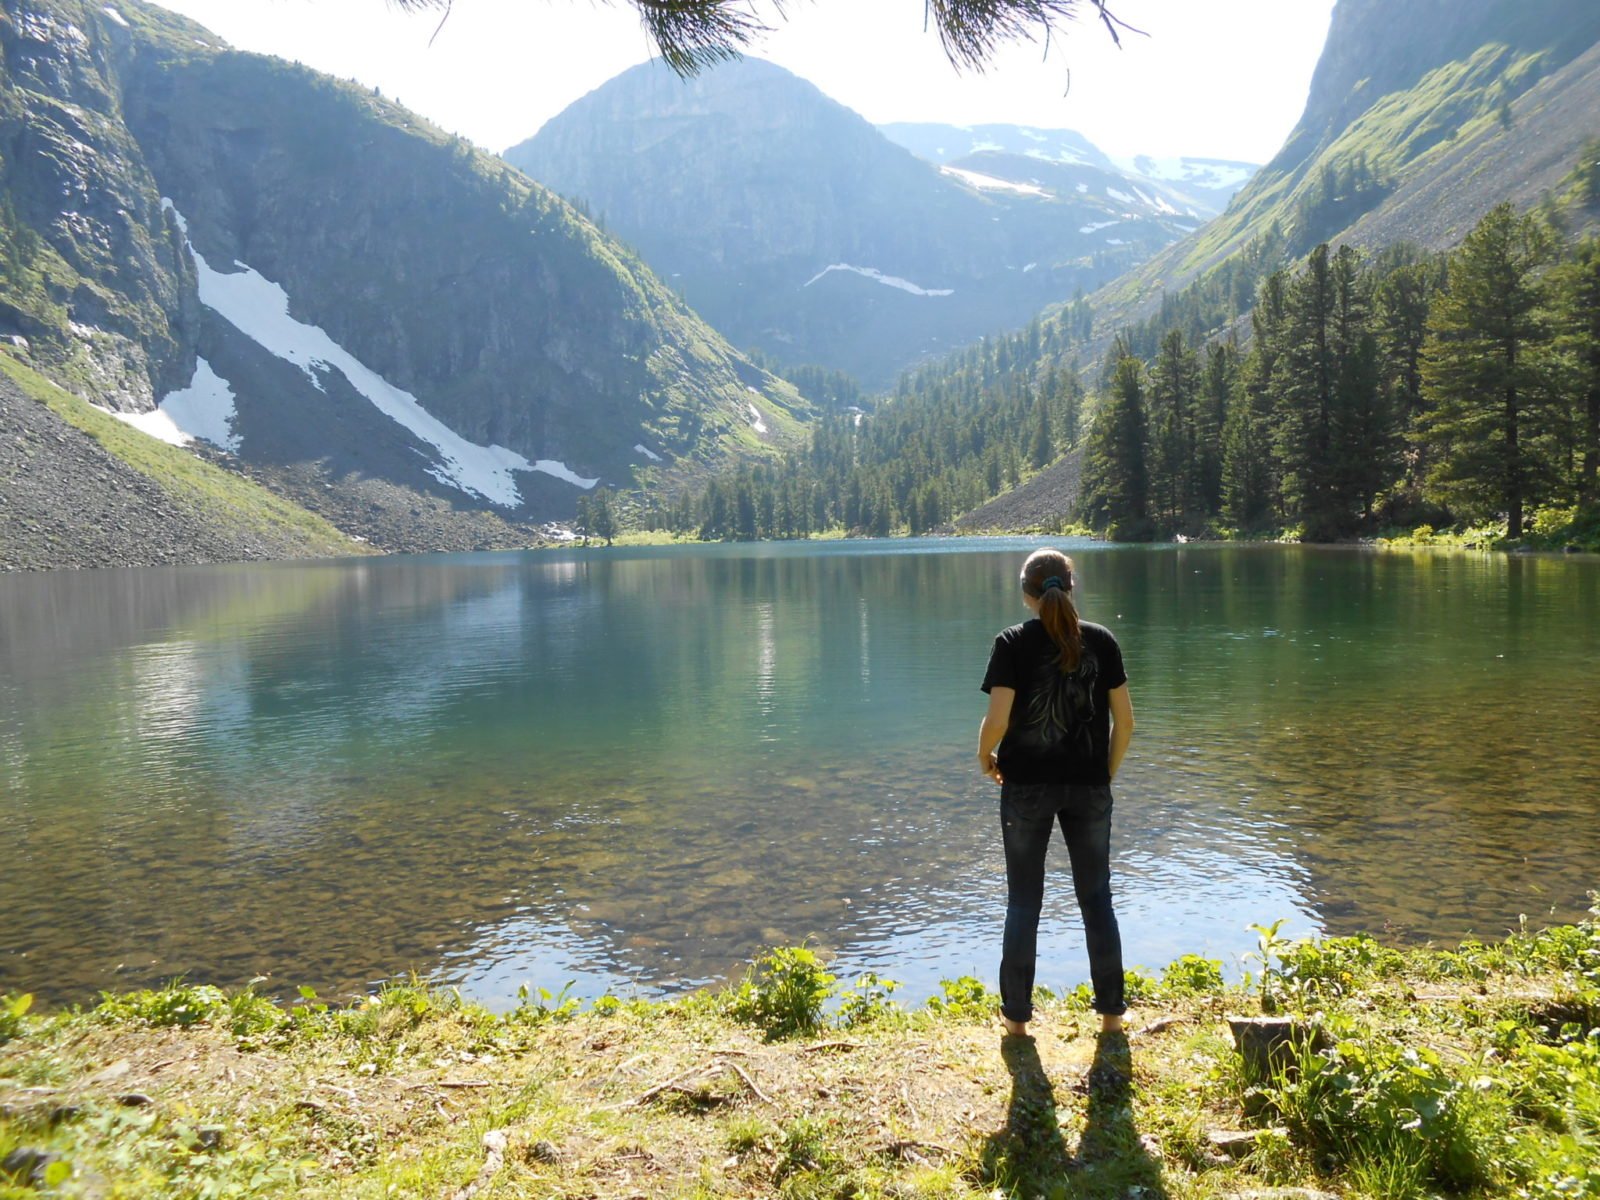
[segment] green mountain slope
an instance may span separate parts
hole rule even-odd
[[[202,433],[241,464],[383,545],[417,547],[407,518],[426,515],[440,525],[420,545],[526,541],[528,523],[566,516],[593,485],[674,487],[732,461],[766,455],[796,440],[810,412],[793,388],[738,355],[628,251],[547,190],[376,94],[277,60],[232,52],[207,30],[150,5],[62,0],[2,0],[0,13],[0,336],[19,338],[32,362],[96,403],[132,416],[181,394],[210,421]]]
[[[1275,264],[1301,256],[1321,241],[1353,240],[1372,248],[1407,240],[1433,250],[1449,247],[1491,206],[1511,196],[1528,205],[1570,171],[1584,140],[1600,131],[1591,49],[1600,41],[1600,7],[1589,0],[1422,0],[1399,7],[1374,0],[1339,0],[1302,118],[1279,153],[1245,186],[1220,218],[1092,297],[1105,331],[1152,312],[1168,296],[1267,241]],[[1438,180],[1450,178],[1450,220],[1439,221]],[[1560,120],[1531,120],[1544,111],[1563,115]]]
[[[1600,177],[1590,147],[1600,144],[1600,6],[1589,0],[1424,0],[1403,6],[1342,0],[1302,119],[1284,148],[1217,220],[1106,288],[1031,325],[905,376],[892,399],[855,427],[835,427],[785,473],[750,480],[751,501],[760,512],[765,491],[804,493],[818,481],[825,498],[862,497],[818,513],[849,528],[935,528],[955,512],[957,527],[1014,528],[1068,523],[1079,509],[1079,475],[1062,452],[1084,448],[1082,487],[1149,476],[1149,505],[1119,515],[1116,527],[1146,536],[1222,528],[1300,530],[1309,537],[1344,537],[1385,526],[1493,518],[1493,502],[1451,508],[1420,444],[1427,432],[1418,366],[1430,303],[1446,284],[1442,261],[1419,251],[1452,249],[1495,205],[1548,208],[1573,234],[1600,225]],[[1589,460],[1573,413],[1586,411],[1582,385],[1569,363],[1531,404],[1553,396],[1569,415],[1537,427],[1543,525],[1554,531],[1581,496],[1572,465]],[[1099,454],[1072,431],[1093,427],[1072,408],[1074,364],[1086,365],[1083,386],[1124,396],[1132,435]],[[1110,388],[1099,362],[1116,339],[1147,366]],[[1252,343],[1251,319],[1264,283],[1277,274],[1275,304],[1263,306],[1254,353],[1242,356],[1229,342]],[[682,517],[707,529],[716,510],[710,497]],[[1576,354],[1539,334],[1529,344],[1540,355]],[[1323,242],[1348,243],[1369,256],[1316,253]],[[1430,449],[1454,454],[1435,432]]]

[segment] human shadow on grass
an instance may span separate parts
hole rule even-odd
[[[988,1137],[979,1156],[984,1182],[1010,1193],[1030,1197],[1135,1196],[1142,1200],[1166,1200],[1159,1161],[1134,1126],[1132,1107],[1132,1058],[1127,1038],[1121,1033],[1100,1035],[1091,1067],[1070,1089],[1087,1100],[1083,1130],[1075,1149],[1068,1141],[1056,1103],[1055,1089],[1046,1073],[1032,1037],[1005,1036],[1000,1050],[1013,1083],[1004,1127]]]

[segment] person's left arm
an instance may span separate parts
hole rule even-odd
[[[996,751],[1008,728],[1016,690],[1008,687],[994,686],[990,688],[988,708],[980,726],[978,753],[980,769],[997,784],[1003,783],[996,757]]]

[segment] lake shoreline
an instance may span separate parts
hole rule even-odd
[[[843,990],[806,951],[774,951],[737,986],[663,1002],[601,998],[584,1011],[568,997],[535,991],[502,1017],[418,981],[338,1009],[307,995],[286,1011],[256,996],[191,985],[111,996],[95,1009],[38,1017],[12,996],[0,1005],[0,1186],[58,1185],[64,1194],[363,1196],[567,1195],[576,1182],[587,1196],[914,1195],[953,1197],[1052,1194],[1070,1177],[1073,1195],[1296,1196],[1353,1191],[1405,1200],[1442,1188],[1486,1196],[1591,1196],[1600,1178],[1586,1145],[1600,1111],[1600,927],[1594,920],[1449,949],[1396,952],[1363,937],[1288,942],[1263,929],[1256,980],[1225,987],[1218,963],[1185,955],[1157,977],[1133,977],[1129,1036],[1102,1037],[1083,991],[1041,997],[1029,1039],[1000,1036],[991,992],[966,977],[914,1012],[895,1006],[889,985],[870,976]],[[1265,1075],[1253,1054],[1240,1054],[1228,1018],[1259,1019],[1266,1007],[1299,1039],[1298,1075]]]
[[[392,549],[356,544],[357,553],[310,554],[281,558],[266,556],[253,547],[231,557],[186,552],[192,548],[167,543],[152,551],[147,562],[123,555],[97,561],[18,564],[0,561],[0,578],[53,572],[146,569],[152,567],[172,567],[335,563],[358,557],[369,560],[443,555],[730,545],[772,545],[894,542],[926,542],[933,545],[955,541],[1005,541],[1034,538],[1043,543],[1062,538],[1081,538],[1107,546],[1190,546],[1196,548],[1222,546],[1296,546],[1312,549],[1371,550],[1416,550],[1582,560],[1600,557],[1600,545],[1533,546],[1462,534],[1441,533],[1427,537],[1367,537],[1331,542],[1303,542],[1271,535],[1218,539],[1178,539],[1123,543],[1088,534],[1022,530],[1014,532],[930,533],[882,538],[833,533],[804,538],[722,541],[633,532],[618,536],[613,543],[581,538],[483,543],[465,537],[456,544]]]

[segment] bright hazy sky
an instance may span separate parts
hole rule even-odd
[[[1077,129],[1110,154],[1198,155],[1264,162],[1276,152],[1300,114],[1327,28],[1333,0],[1117,0],[1112,11],[1152,36],[1125,35],[1119,52],[1099,24],[1082,19],[1049,46],[1021,44],[1005,49],[984,74],[957,73],[944,57],[937,36],[923,30],[924,0],[791,0],[788,21],[780,21],[768,0],[751,0],[774,29],[752,52],[786,67],[875,123],[915,120],[968,124],[992,122]],[[441,28],[439,14],[400,14],[381,0],[159,0],[204,24],[239,48],[271,53],[376,87],[445,128],[496,152],[527,137],[576,99],[652,53],[631,6],[586,0],[458,0]]]

